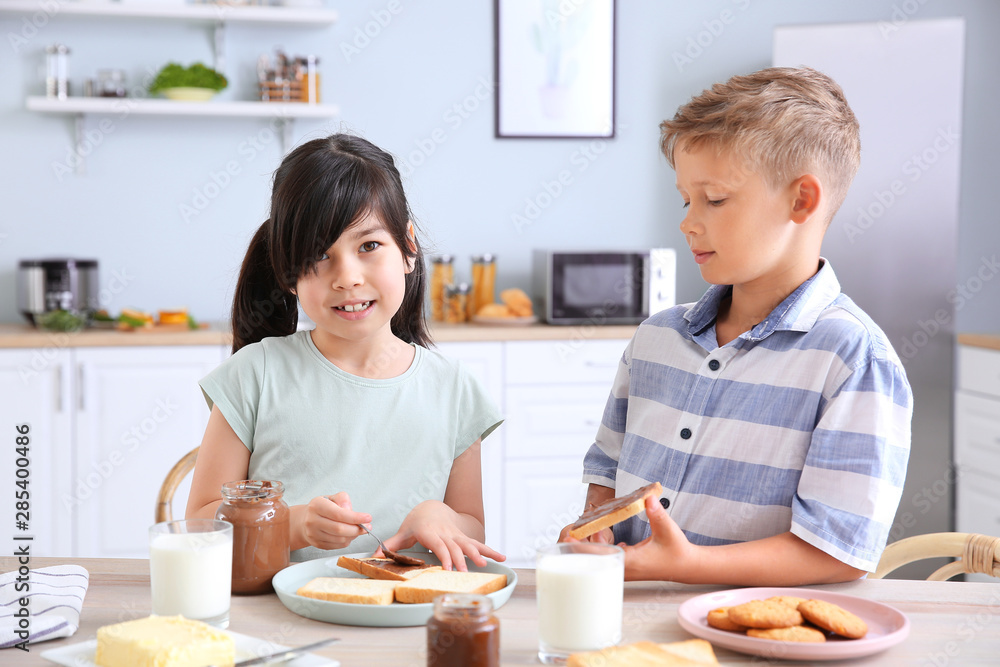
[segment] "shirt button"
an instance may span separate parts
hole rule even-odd
[[[708,367],[713,371],[717,371],[720,367],[720,363],[717,359],[713,359],[709,361]]]
[[[668,498],[664,497],[659,499],[659,501],[661,505],[664,509],[668,509],[670,505],[670,501]]]
[[[684,428],[680,431],[680,435],[682,439],[689,439],[692,435],[692,431],[688,428]]]

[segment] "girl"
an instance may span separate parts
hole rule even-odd
[[[305,560],[340,552],[374,552],[378,545],[357,524],[372,524],[389,549],[402,549],[419,542],[437,555],[445,568],[466,569],[465,555],[478,565],[505,557],[485,545],[479,443],[502,422],[499,413],[475,379],[455,363],[424,347],[430,342],[423,316],[424,264],[399,175],[391,156],[365,140],[342,134],[308,142],[290,153],[275,172],[270,217],[255,233],[241,268],[233,304],[233,355],[199,383],[212,410],[195,467],[186,516],[214,518],[224,482],[246,479],[282,480],[291,514],[292,560]],[[297,302],[316,328],[297,332]]]

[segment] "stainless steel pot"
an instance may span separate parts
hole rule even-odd
[[[65,310],[89,319],[98,308],[98,261],[89,259],[53,258],[51,259],[23,260],[19,261],[17,281],[19,311],[32,323],[37,325],[37,318],[45,313],[58,310]]]

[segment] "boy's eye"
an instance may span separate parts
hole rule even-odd
[[[708,202],[709,205],[717,207],[722,205],[725,201],[725,199],[721,199],[713,200],[709,199]]]
[[[684,201],[682,204],[682,208],[688,208],[690,204],[688,201]]]
[[[378,248],[381,244],[377,241],[368,241],[363,243],[360,248],[362,252],[371,252]]]
[[[329,258],[328,254],[324,252],[324,253],[321,254],[317,261],[323,261]]]

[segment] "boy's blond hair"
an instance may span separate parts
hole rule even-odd
[[[730,153],[744,162],[746,167],[762,176],[771,187],[784,187],[802,175],[812,173],[821,178],[829,199],[828,222],[843,202],[860,163],[860,127],[839,85],[827,75],[810,68],[775,67],[761,70],[745,76],[734,76],[724,83],[717,83],[679,108],[673,119],[661,122],[661,149],[671,166],[675,168],[674,153],[678,146],[685,151],[702,145]]]

